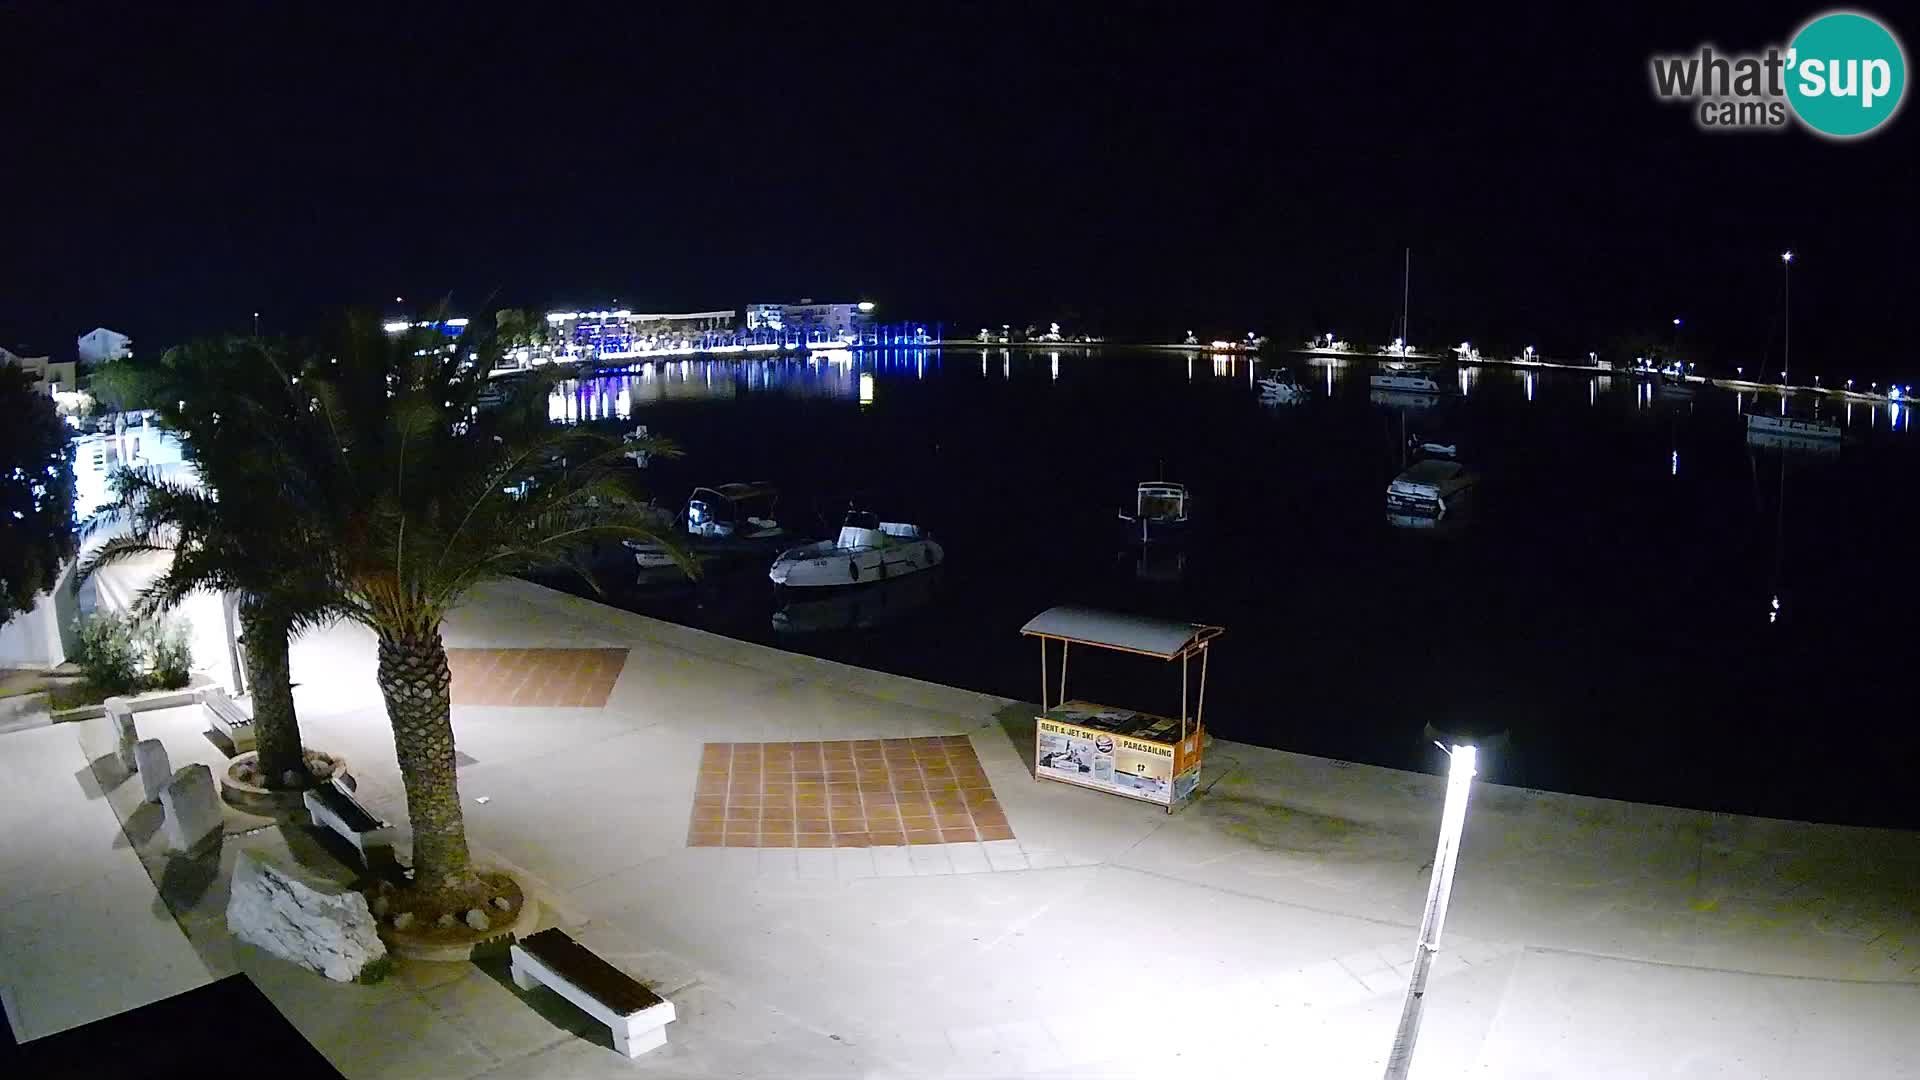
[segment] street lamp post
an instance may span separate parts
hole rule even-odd
[[[1794,254],[1790,249],[1783,252],[1781,257],[1783,265],[1783,367],[1782,376],[1783,384],[1789,384],[1790,360],[1790,269]]]
[[[1476,746],[1456,744],[1447,750],[1451,759],[1438,844],[1403,1011],[1384,1075],[1385,1080],[1406,1080],[1420,1024],[1433,955],[1438,951],[1452,884],[1477,755]]]

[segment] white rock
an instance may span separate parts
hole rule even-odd
[[[387,955],[377,934],[375,921],[362,894],[329,883],[305,881],[251,852],[242,852],[237,860],[227,911],[227,928],[237,938],[336,981],[353,981],[367,965]]]
[[[411,927],[414,921],[415,917],[411,912],[402,912],[393,916],[392,923],[394,929],[403,931]]]
[[[137,769],[135,748],[139,740],[131,705],[124,697],[112,696],[104,700],[103,707],[115,733],[118,760],[127,774],[132,775]]]
[[[492,905],[497,909],[503,912],[508,912],[512,910],[512,903],[505,897],[496,897],[491,900]]]
[[[209,767],[201,762],[182,767],[161,789],[158,798],[164,812],[164,828],[169,846],[176,851],[190,851],[221,830],[224,819],[222,804],[216,791]]]
[[[480,908],[474,908],[466,912],[464,920],[469,927],[476,931],[484,931],[490,928],[490,921],[485,913]]]
[[[442,913],[436,920],[436,927],[443,929],[450,929],[457,925],[457,921],[451,913]]]
[[[172,778],[173,774],[168,755],[163,743],[156,739],[145,739],[135,743],[134,756],[146,802],[157,802],[161,791]]]

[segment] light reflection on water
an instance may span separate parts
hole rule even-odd
[[[806,358],[706,359],[640,363],[586,378],[563,380],[555,385],[548,398],[548,419],[560,424],[629,419],[636,409],[663,402],[736,400],[744,393],[774,393],[788,396],[873,401],[875,381],[896,375],[924,380],[930,367],[938,371],[939,359],[934,350],[871,350],[858,356],[845,349]],[[1003,356],[1003,375],[1010,374],[1011,356]],[[982,356],[982,375],[986,374],[986,357]]]
[[[935,348],[820,352],[805,356],[688,359],[649,361],[557,384],[549,398],[548,417],[557,424],[628,420],[639,410],[662,402],[736,400],[747,394],[769,393],[791,397],[844,400],[873,405],[879,384],[895,379],[923,382],[940,371],[942,351]],[[1734,390],[1727,394],[1735,413],[1758,412],[1833,418],[1849,428],[1877,429],[1884,410],[1890,431],[1909,431],[1912,411],[1901,402],[1832,401],[1812,395],[1794,403],[1778,392]],[[1305,363],[1323,370],[1324,402],[1364,392],[1374,364],[1333,357],[1308,357]],[[1518,368],[1518,390],[1499,390],[1494,394],[1524,405],[1561,399],[1583,376]],[[1066,362],[1064,351],[1030,352],[999,348],[1000,379],[1011,380],[1014,366],[1045,367],[1050,381],[1058,381]],[[1257,394],[1258,357],[1209,356],[1212,378],[1241,381],[1240,360],[1246,359],[1245,382],[1251,401]],[[1588,407],[1601,407],[1611,400],[1624,404],[1625,387],[1611,375],[1585,375]],[[1482,365],[1459,365],[1452,374],[1458,402],[1487,392]],[[1635,412],[1669,404],[1652,381],[1630,380]],[[992,356],[980,350],[980,375],[991,378]],[[1193,353],[1183,358],[1189,382],[1198,379]],[[1100,353],[1075,357],[1097,369]],[[1494,387],[1513,386],[1501,379]]]

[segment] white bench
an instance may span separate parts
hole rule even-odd
[[[556,927],[538,932],[510,946],[511,975],[516,986],[526,991],[543,984],[610,1027],[615,1048],[631,1059],[666,1042],[665,1026],[676,1019],[673,1003],[663,999],[580,944]]]
[[[367,863],[370,848],[392,847],[395,839],[392,825],[368,811],[338,779],[330,779],[302,793],[302,799],[315,826],[328,828],[346,840],[360,853],[363,863]]]
[[[256,749],[256,740],[252,717],[220,687],[209,687],[200,692],[200,700],[212,728],[232,745],[236,754],[245,753]]]

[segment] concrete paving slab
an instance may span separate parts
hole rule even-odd
[[[1914,1076],[1920,1056],[1920,987],[1764,976],[1529,950],[1509,977],[1498,1013],[1475,1064],[1480,1074],[1501,1077],[1584,1076],[1615,1080],[1646,1076],[1812,1078],[1846,1077],[1875,1080]]]
[[[0,988],[4,988],[15,1038],[24,1041],[88,1023],[211,982],[213,976],[156,899],[155,889],[80,750],[73,725],[61,724],[8,733],[0,747],[0,835],[5,837],[0,864]],[[136,802],[144,800],[138,778],[118,777]]]

